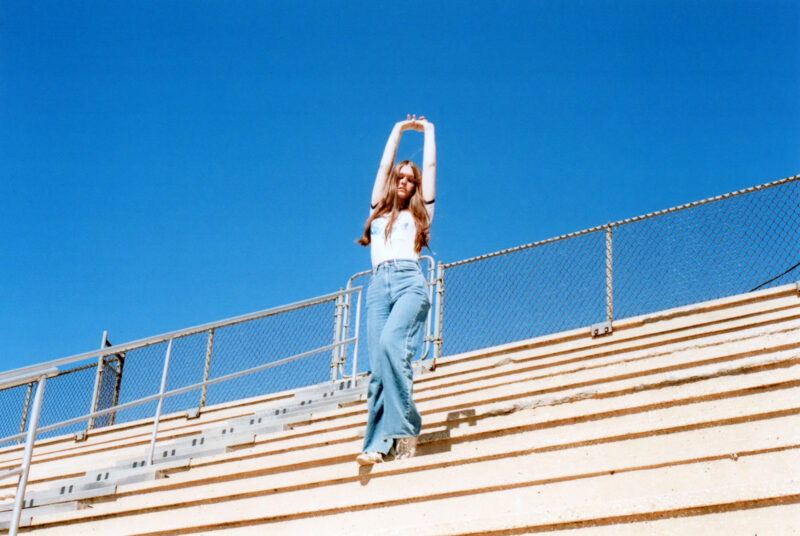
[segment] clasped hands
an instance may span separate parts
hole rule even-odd
[[[430,128],[434,125],[428,121],[422,115],[418,120],[415,114],[413,115],[407,115],[406,120],[397,122],[394,128],[398,128],[400,132],[407,130],[415,130],[421,132],[428,128]]]

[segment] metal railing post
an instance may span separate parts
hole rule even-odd
[[[28,410],[32,393],[33,382],[27,383],[27,389],[25,401],[23,406],[22,415],[20,421],[20,425],[19,432],[21,435],[24,431],[27,420]],[[22,439],[18,439],[18,444],[22,444]]]
[[[341,339],[341,334],[343,322],[343,296],[339,295],[336,299],[334,309],[334,321],[333,344],[337,344]],[[332,355],[330,367],[331,381],[336,381],[342,362],[342,354],[340,346],[335,346],[332,351]],[[340,292],[343,290],[341,287]]]
[[[210,362],[212,353],[214,337],[214,330],[213,328],[208,331],[208,338],[204,365],[203,380],[204,384],[201,390],[201,397],[199,407],[201,409],[205,406],[207,393],[207,385],[204,383],[207,382],[210,370]]]
[[[152,466],[154,459],[154,454],[156,438],[162,408],[169,364],[172,347],[173,339],[169,339],[168,346],[166,352],[164,363],[157,407],[153,427],[150,444],[148,463]]]
[[[350,327],[351,311],[351,303],[352,293],[350,292],[353,282],[356,278],[370,273],[371,269],[354,274],[349,278],[345,288],[344,298],[342,304],[342,319],[340,333],[338,341],[343,341],[348,339],[347,335]],[[339,358],[342,377],[345,375],[346,349],[345,345],[339,345]],[[362,292],[358,291],[358,298],[359,302],[357,306],[359,312],[357,318],[357,326],[360,321],[360,304]],[[354,356],[353,377],[355,377],[356,363],[356,356]]]
[[[426,290],[431,307],[426,315],[425,328],[423,336],[423,349],[420,356],[420,361],[425,360],[430,352],[432,339],[431,332],[433,324],[433,317],[434,313],[433,308],[435,282],[433,279],[435,268],[435,264],[433,258],[425,256],[420,258],[424,258],[428,260],[427,265]]]
[[[434,346],[434,352],[431,370],[435,368],[437,359],[441,358],[442,350],[443,307],[443,298],[444,288],[443,284],[444,270],[444,266],[442,262],[438,262],[435,281],[436,285],[435,294],[435,307],[436,321],[434,325],[434,334],[433,338]]]
[[[360,314],[362,293],[359,288],[358,292],[356,308],[356,318],[354,338],[353,361],[352,377],[353,381],[355,381],[357,373],[358,349],[359,343]]]
[[[31,462],[32,452],[37,430],[43,396],[44,388],[46,381],[47,375],[42,374],[37,381],[37,387],[31,414],[31,419],[25,445],[20,475],[17,488],[12,516],[9,531],[9,536],[16,536],[17,534],[20,520]]]
[[[605,255],[606,277],[606,319],[610,324],[613,320],[613,270],[612,241],[612,227],[609,223],[606,228],[605,235]]]
[[[103,331],[101,343],[101,353],[98,358],[98,363],[90,409],[89,414],[93,413],[97,411],[97,406],[99,398],[99,392],[102,379],[104,363],[104,356],[102,352],[106,347],[108,331]],[[87,427],[87,431],[92,430],[94,423],[94,418],[90,418]]]
[[[340,330],[339,340],[345,340],[349,331],[350,319],[351,294],[348,293],[344,296],[342,306],[342,322]],[[346,349],[340,347],[339,352],[340,360],[342,364],[342,369],[344,372],[344,364],[346,360]],[[351,288],[353,279],[352,276],[346,287],[348,290]]]

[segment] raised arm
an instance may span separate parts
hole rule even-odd
[[[386,182],[394,161],[399,141],[403,131],[408,128],[410,121],[401,121],[395,124],[388,138],[374,183],[371,200],[371,207],[375,207],[382,198]]]
[[[393,128],[388,138],[374,183],[371,199],[371,209],[375,207],[383,197],[387,180],[395,159],[399,141],[403,131],[412,129],[424,132],[423,166],[422,171],[422,189],[423,197],[426,202],[432,202],[435,198],[436,151],[434,125],[422,117],[417,120],[415,116],[409,115],[407,119],[396,123]]]
[[[422,118],[417,122],[423,124],[424,140],[423,165],[422,172],[422,190],[424,202],[430,203],[435,200],[436,152],[434,125]]]

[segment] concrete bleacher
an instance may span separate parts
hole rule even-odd
[[[800,295],[797,285],[789,285],[614,322],[611,335],[592,338],[586,328],[442,358],[434,369],[415,378],[415,399],[424,419],[416,458],[361,467],[356,464],[366,417],[364,381],[339,388],[332,384],[207,407],[197,419],[182,413],[163,416],[154,465],[131,466],[148,452],[152,419],[95,430],[79,443],[72,435],[41,440],[36,444],[27,497],[20,531],[41,534],[155,535],[180,534],[437,534],[448,535],[549,533],[599,535],[654,534],[800,534]],[[0,448],[0,471],[20,464],[21,446]],[[0,481],[0,505],[13,500],[14,481]]]

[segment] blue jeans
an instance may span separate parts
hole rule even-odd
[[[387,454],[392,447],[394,438],[418,436],[421,428],[421,417],[413,401],[413,376],[410,361],[418,350],[420,335],[430,306],[425,279],[417,261],[397,260],[381,264],[374,270],[367,293],[367,339],[371,372],[368,388],[368,417],[363,448],[363,452],[380,452]]]

